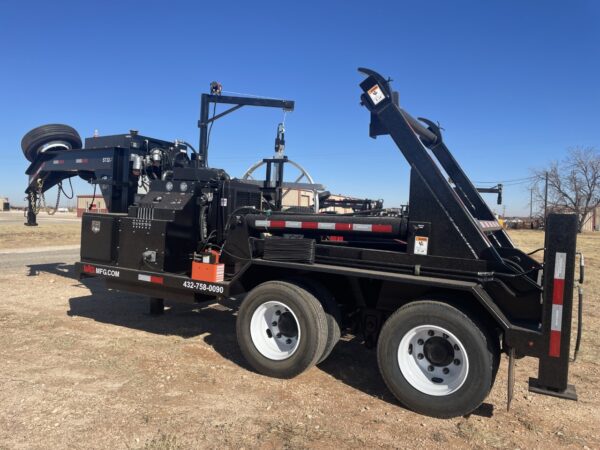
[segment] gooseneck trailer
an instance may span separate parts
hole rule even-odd
[[[415,411],[440,418],[468,414],[481,404],[493,386],[502,353],[509,355],[509,397],[512,390],[514,359],[531,356],[539,361],[538,377],[529,379],[531,391],[575,400],[575,388],[568,383],[577,229],[575,216],[552,214],[547,219],[542,264],[516,247],[444,143],[440,127],[428,119],[416,119],[401,108],[389,81],[374,71],[362,69],[361,104],[370,112],[370,137],[390,135],[410,166],[410,200],[407,209],[386,210],[381,203],[346,214],[282,208],[281,198],[290,186],[283,181],[285,158],[267,159],[267,178],[260,184],[232,178],[223,170],[208,167],[209,130],[217,119],[245,105],[293,109],[292,101],[223,96],[218,82],[211,85],[211,93],[202,95],[199,153],[187,142],[158,140],[131,132],[125,135],[87,138],[83,149],[78,134],[70,127],[55,125],[36,128],[26,135],[21,146],[32,163],[27,172],[30,176],[28,224],[33,225],[40,198],[47,189],[76,174],[90,182],[105,199],[110,213],[84,212],[82,224],[81,261],[76,264],[80,276],[103,278],[109,288],[148,295],[152,313],[161,313],[164,299],[199,302],[234,296],[241,301],[236,324],[239,347],[250,365],[261,374],[284,378],[295,377],[328,357],[344,331],[361,335],[367,347],[376,347],[379,370],[389,389],[403,405]],[[222,113],[210,115],[210,106],[218,104],[234,105]],[[276,147],[284,144],[283,127],[278,128]],[[332,204],[323,193],[321,204]]]

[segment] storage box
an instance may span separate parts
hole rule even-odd
[[[191,278],[195,280],[210,282],[222,282],[224,279],[224,264],[217,263],[215,264],[192,261],[192,274]]]

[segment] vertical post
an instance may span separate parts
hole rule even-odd
[[[531,188],[530,191],[530,220],[532,219],[533,213],[533,188]]]
[[[201,94],[201,102],[200,119],[198,123],[198,127],[200,128],[199,147],[199,156],[200,160],[199,163],[200,167],[207,167],[208,149],[208,129],[209,107],[209,94]]]
[[[530,391],[572,399],[576,399],[575,388],[568,384],[568,377],[573,297],[577,227],[577,216],[570,214],[552,214],[548,215],[545,239],[543,307],[542,312],[542,349],[539,358],[538,379],[530,379]]]
[[[26,211],[27,222],[24,224],[27,226],[37,226],[36,216],[35,209],[35,204],[37,200],[37,194],[34,192],[30,192],[27,197],[28,202],[27,213]]]

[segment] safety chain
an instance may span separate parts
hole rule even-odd
[[[45,208],[48,215],[53,215],[57,212],[60,200],[60,196],[62,189],[62,182],[58,182],[57,196],[55,205],[53,209],[47,206],[44,193],[42,189],[43,187],[43,180],[38,179],[37,200],[37,205],[35,201],[30,201],[34,209],[34,214],[38,214],[42,207]],[[29,195],[31,200],[33,200],[34,193],[30,191]]]

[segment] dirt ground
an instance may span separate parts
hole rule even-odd
[[[417,415],[399,406],[386,388],[376,368],[375,352],[348,338],[339,343],[327,361],[295,379],[286,381],[267,378],[250,371],[243,360],[235,340],[235,302],[204,307],[175,304],[161,318],[147,315],[144,297],[107,291],[97,279],[81,283],[73,278],[72,266],[63,261],[17,268],[0,273],[0,381],[0,448],[119,448],[138,449],[221,448],[421,448],[600,448],[600,349],[595,343],[599,340],[600,233],[581,235],[578,246],[587,254],[587,277],[582,350],[576,363],[571,366],[570,381],[576,385],[580,401],[574,402],[532,394],[527,391],[527,378],[538,373],[534,360],[524,359],[517,361],[515,397],[510,413],[506,411],[506,358],[502,362],[496,384],[486,402],[474,415],[444,421]],[[542,232],[521,231],[510,234],[521,247],[531,250],[542,246]]]

